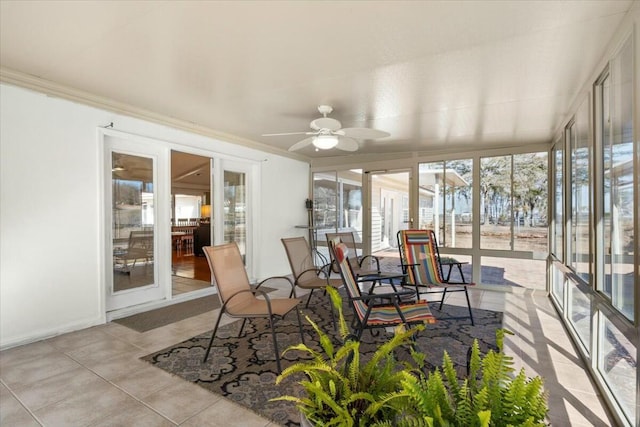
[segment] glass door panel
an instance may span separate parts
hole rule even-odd
[[[224,170],[224,205],[223,209],[224,215],[224,242],[227,243],[233,242],[237,243],[241,253],[246,263],[246,256],[247,234],[246,236],[247,224],[246,216],[247,202],[246,175],[244,172],[237,172]]]
[[[371,253],[387,249],[397,248],[397,239],[396,235],[399,230],[412,228],[412,221],[409,203],[409,185],[411,174],[408,170],[398,172],[370,173],[370,188],[371,194],[370,198],[371,206],[370,212],[371,236]]]
[[[157,226],[158,212],[158,175],[157,170],[158,158],[161,154],[157,149],[147,152],[130,150],[131,142],[105,135],[105,214],[107,234],[106,263],[107,267],[106,284],[106,310],[110,311],[160,299],[165,296],[159,279]]]
[[[473,165],[472,159],[461,159],[461,160],[420,163],[419,168],[419,183],[418,187],[419,207],[419,217],[418,229],[433,229],[437,234],[437,240],[440,247],[472,248],[471,236],[472,218],[472,187]]]
[[[317,172],[313,174],[313,232],[315,236],[316,248],[324,258],[329,259],[329,255],[327,247],[326,233],[343,232],[353,232],[358,246],[362,251],[363,229],[362,170],[358,169],[349,170],[324,172]]]
[[[171,150],[171,210],[172,296],[208,288],[211,284],[211,276],[209,267],[202,248],[211,244],[211,228],[212,204],[211,199],[212,183],[212,175],[211,158],[184,152]]]

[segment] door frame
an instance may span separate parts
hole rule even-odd
[[[102,289],[101,295],[102,299],[101,306],[108,320],[119,317],[119,313],[127,313],[136,308],[159,303],[171,298],[171,265],[162,261],[170,258],[170,236],[157,231],[169,228],[169,211],[163,205],[163,200],[168,200],[170,187],[167,170],[169,165],[169,148],[161,145],[155,140],[110,129],[98,129],[100,146],[101,164],[100,228],[103,271],[101,275]],[[113,151],[152,158],[154,163],[153,174],[154,190],[154,283],[139,289],[123,291],[116,295],[112,295],[113,275],[113,249],[111,231],[112,216],[110,210],[112,177],[111,172],[111,155]]]
[[[363,219],[363,249],[368,254],[372,253],[373,249],[372,234],[372,191],[373,187],[372,182],[373,176],[382,175],[404,173],[408,173],[407,192],[409,200],[409,215],[408,228],[412,228],[417,214],[417,189],[415,192],[413,188],[414,167],[403,167],[401,168],[379,170],[364,170],[363,189],[363,203],[366,214]]]

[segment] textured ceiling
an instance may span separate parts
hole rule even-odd
[[[263,137],[264,133],[307,131],[311,120],[318,117],[317,104],[330,104],[344,127],[374,127],[392,134],[383,140],[361,142],[359,153],[372,154],[519,145],[550,141],[583,84],[602,56],[605,48],[633,1],[529,1],[304,2],[240,1],[236,2],[174,1],[0,1],[0,64],[5,71],[24,73],[121,103],[284,150],[305,136]],[[310,147],[300,152],[311,157],[343,155],[338,149],[316,152]]]

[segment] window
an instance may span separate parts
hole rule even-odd
[[[615,326],[604,314],[600,311],[600,323],[598,332],[599,340],[597,363],[598,369],[604,378],[606,383],[618,400],[623,412],[630,419],[631,425],[635,425],[635,398],[636,394],[635,385],[637,381],[637,349]]]
[[[547,254],[547,242],[548,154],[544,152],[480,158],[481,222],[481,248],[534,252]]]
[[[175,200],[174,217],[176,220],[176,225],[183,221],[187,221],[190,219],[200,218],[201,196],[194,196],[179,194],[175,194]]]
[[[631,41],[629,39],[618,55],[611,61],[610,73],[607,69],[596,84],[596,116],[602,173],[602,181],[600,185],[602,196],[600,205],[602,246],[598,246],[600,271],[598,289],[610,299],[614,307],[619,310],[631,321],[634,317],[634,230],[635,212],[634,205],[633,130],[633,116],[632,112],[633,94]]]
[[[347,170],[345,171],[317,172],[313,174],[313,205],[314,225],[318,231],[317,242],[321,245],[326,244],[325,233],[345,230],[356,232],[358,238],[362,239],[362,223],[363,219],[362,200],[362,170]]]
[[[571,175],[571,220],[570,265],[574,270],[585,282],[590,283],[590,226],[589,226],[591,207],[590,174],[590,162],[589,109],[588,99],[584,99],[576,114],[575,121],[571,123],[567,131],[570,149]]]
[[[548,154],[542,152],[513,155],[513,199],[514,250],[546,253],[548,246],[547,212],[548,196]]]
[[[563,241],[564,237],[564,217],[563,213],[564,209],[563,173],[564,169],[564,150],[562,140],[554,148],[552,152],[554,160],[554,186],[555,190],[553,211],[554,213],[554,218],[553,239],[551,240],[552,248],[552,252],[558,260],[563,261],[564,257]]]
[[[512,207],[511,180],[512,167],[511,156],[500,156],[498,157],[487,157],[481,158],[480,185],[481,198],[480,202],[481,226],[481,249],[494,249],[511,250],[512,237],[511,230]]]
[[[419,164],[419,228],[437,230],[438,244],[443,247],[472,248],[472,199],[473,159],[462,159],[458,160],[423,163]]]

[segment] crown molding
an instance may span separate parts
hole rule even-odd
[[[13,85],[38,92],[50,96],[59,98],[108,111],[138,119],[181,130],[257,150],[309,163],[311,159],[297,153],[293,153],[261,143],[216,130],[184,120],[171,117],[148,110],[54,82],[4,67],[0,67],[0,82]]]

